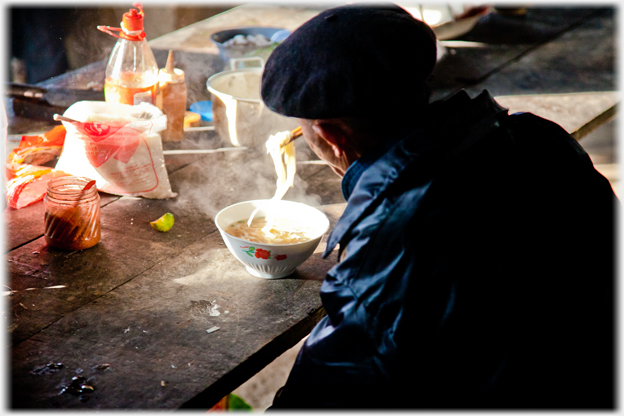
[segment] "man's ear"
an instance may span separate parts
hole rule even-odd
[[[331,147],[335,156],[339,159],[344,152],[346,141],[347,133],[343,124],[338,122],[335,120],[314,120],[312,127],[316,134],[327,142]]]

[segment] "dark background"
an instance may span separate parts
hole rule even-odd
[[[96,29],[99,24],[119,28],[123,14],[133,8],[130,0],[127,5],[117,4],[109,6],[62,6],[48,7],[41,5],[30,7],[23,5],[12,6],[7,9],[10,48],[8,58],[7,81],[33,84],[108,57],[117,39]],[[235,7],[238,4],[215,4],[206,6],[162,5],[143,7],[145,14],[144,22],[146,37],[148,41]]]

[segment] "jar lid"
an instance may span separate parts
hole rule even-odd
[[[172,72],[168,72],[165,68],[161,68],[159,71],[158,79],[160,83],[173,83],[184,82],[185,78],[184,71],[178,68],[174,68]]]

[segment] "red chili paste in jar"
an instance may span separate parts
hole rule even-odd
[[[47,193],[44,199],[45,215],[44,219],[45,229],[44,236],[47,244],[56,248],[75,251],[92,247],[100,241],[100,198],[96,188],[93,184],[87,185],[92,182],[89,178],[70,176],[53,179],[48,184]]]

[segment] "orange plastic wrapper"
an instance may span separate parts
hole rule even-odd
[[[55,127],[49,131],[37,136],[22,136],[20,143],[9,155],[7,159],[7,163],[20,164],[42,165],[60,155],[65,139],[66,131],[63,125]]]
[[[12,208],[19,209],[41,200],[45,195],[48,181],[54,178],[68,175],[68,174],[50,167],[40,166],[59,156],[63,147],[66,131],[63,125],[55,127],[49,131],[37,136],[22,136],[20,143],[8,156],[5,165],[5,174],[7,182],[7,205]]]

